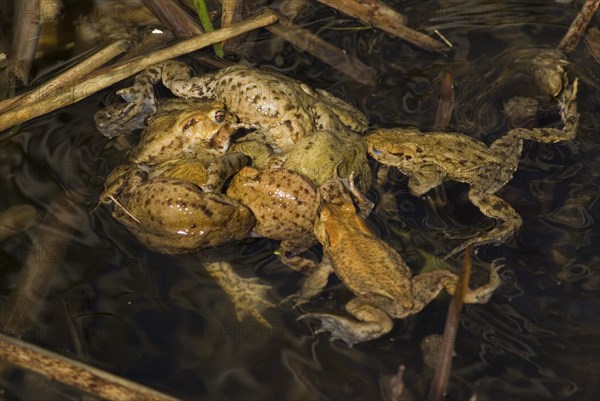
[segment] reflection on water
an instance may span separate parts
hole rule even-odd
[[[406,396],[421,399],[426,390],[419,345],[424,336],[442,332],[447,297],[442,297],[416,316],[397,322],[391,334],[381,339],[349,348],[342,343],[330,343],[324,334],[315,335],[313,324],[295,321],[302,312],[325,310],[340,313],[352,295],[334,277],[323,295],[295,311],[287,304],[264,312],[273,328],[266,328],[249,318],[238,323],[232,303],[201,266],[201,261],[225,259],[244,277],[257,277],[274,287],[270,294],[274,303],[298,289],[304,277],[281,266],[273,254],[277,243],[254,238],[196,255],[168,256],[147,251],[101,207],[93,212],[105,176],[125,155],[94,129],[92,116],[107,92],[22,126],[14,137],[0,141],[1,209],[26,202],[43,211],[66,190],[82,193],[77,209],[58,219],[74,222],[67,245],[35,247],[30,232],[1,243],[0,297],[4,308],[26,257],[55,258],[58,268],[35,324],[25,335],[26,339],[185,399],[334,399],[377,400],[386,394],[384,379],[396,373],[399,364],[406,365]],[[452,399],[466,399],[476,392],[478,400],[506,399],[525,400],[582,400],[598,398],[597,378],[600,374],[598,289],[600,197],[600,68],[581,47],[570,57],[570,72],[580,77],[581,126],[575,142],[550,145],[527,143],[520,166],[512,181],[498,193],[513,205],[525,220],[521,229],[503,245],[481,247],[474,258],[475,279],[484,279],[491,260],[504,256],[503,285],[488,305],[466,306],[457,342],[450,391]],[[449,127],[490,143],[507,128],[501,105],[511,96],[531,94],[532,82],[517,68],[538,48],[555,46],[574,16],[575,6],[548,2],[480,4],[465,9],[462,3],[396,2],[414,26],[438,28],[455,46],[448,56],[429,55],[373,29],[334,31],[335,25],[357,26],[357,22],[319,7],[305,20],[324,37],[380,71],[376,87],[364,87],[278,40],[274,47],[268,34],[261,33],[254,62],[297,76],[355,102],[377,126],[412,125],[425,130],[433,126],[441,71],[449,69],[456,82],[456,107]],[[402,252],[416,271],[427,263],[426,253],[442,256],[461,240],[491,226],[466,198],[466,186],[450,182],[422,199],[409,196],[405,178],[395,170],[383,174],[384,189],[368,194],[379,203],[370,219],[377,233]],[[6,390],[16,398],[25,396],[24,388],[13,384]],[[552,123],[552,106],[546,106]],[[310,250],[316,259],[320,250]]]

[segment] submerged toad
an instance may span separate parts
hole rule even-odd
[[[169,61],[152,67],[138,75],[132,87],[123,89],[118,92],[127,102],[127,106],[120,106],[113,111],[105,110],[96,116],[97,127],[107,136],[112,136],[121,131],[124,122],[134,127],[139,127],[145,115],[151,114],[156,108],[153,85],[160,80],[176,95],[181,97],[211,99],[223,102],[228,110],[234,113],[247,126],[261,129],[267,137],[267,141],[277,152],[286,151],[308,133],[318,130],[340,131],[346,129],[362,132],[367,126],[366,117],[354,107],[323,90],[314,90],[305,84],[275,72],[256,69],[241,65],[235,65],[212,73],[196,76],[187,64],[177,61]]]
[[[349,345],[378,338],[389,332],[393,326],[392,318],[402,318],[419,312],[444,289],[450,294],[454,293],[459,277],[446,270],[438,270],[420,274],[414,276],[397,251],[376,236],[368,226],[365,219],[357,215],[353,204],[324,204],[314,227],[314,232],[318,240],[323,246],[323,261],[317,270],[309,276],[298,296],[299,304],[320,293],[326,284],[330,273],[334,272],[357,297],[346,304],[346,310],[358,320],[324,313],[307,313],[300,318],[316,318],[322,323],[318,332],[327,331],[331,332],[331,340],[341,339]],[[464,303],[486,303],[500,283],[496,267],[492,267],[488,283],[474,290],[469,290],[465,295]]]
[[[462,134],[441,132],[423,133],[415,129],[396,128],[388,129],[376,129],[366,136],[369,154],[380,163],[396,167],[409,177],[408,188],[413,195],[419,196],[423,195],[446,180],[452,180],[471,184],[468,196],[471,201],[484,215],[501,221],[500,225],[489,231],[478,235],[468,240],[450,252],[449,257],[463,250],[469,245],[479,245],[491,242],[500,243],[517,230],[521,226],[522,219],[509,204],[494,194],[510,180],[518,165],[524,139],[545,143],[552,143],[570,140],[575,137],[579,118],[576,105],[577,79],[563,91],[560,102],[562,119],[564,126],[562,130],[551,128],[515,128],[488,146],[477,140]]]

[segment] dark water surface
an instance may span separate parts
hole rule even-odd
[[[93,211],[107,173],[124,159],[126,153],[96,131],[92,115],[116,86],[80,103],[39,118],[0,138],[1,210],[27,202],[61,222],[57,241],[31,242],[36,228],[1,243],[0,300],[3,312],[27,257],[57,264],[44,303],[25,339],[47,348],[187,400],[326,400],[386,400],[388,380],[401,363],[406,365],[406,399],[423,399],[427,388],[419,343],[426,335],[442,333],[448,299],[443,295],[418,315],[397,321],[392,332],[383,338],[349,348],[344,343],[330,343],[326,334],[313,335],[314,323],[295,319],[305,311],[329,311],[340,314],[351,295],[334,277],[324,294],[296,311],[287,304],[264,311],[273,328],[265,328],[249,317],[238,323],[232,303],[199,262],[216,256],[230,262],[241,276],[258,277],[273,288],[269,295],[274,303],[298,289],[304,277],[282,266],[273,254],[278,244],[270,240],[250,239],[196,255],[170,256],[147,251],[102,207]],[[467,306],[461,318],[448,399],[466,400],[475,392],[478,400],[589,400],[599,398],[600,356],[600,250],[600,68],[581,44],[570,57],[569,75],[580,77],[579,106],[581,121],[575,142],[549,145],[527,142],[518,172],[499,194],[513,205],[524,221],[520,230],[502,246],[481,246],[474,258],[475,278],[484,278],[492,260],[505,257],[501,286],[488,304]],[[514,62],[529,58],[539,48],[556,47],[581,5],[549,2],[455,2],[409,1],[395,4],[418,30],[439,29],[455,46],[446,57],[427,53],[374,29],[347,29],[361,26],[355,21],[316,4],[299,22],[374,68],[380,73],[374,87],[365,86],[262,31],[250,62],[286,73],[350,100],[366,113],[373,126],[413,125],[425,130],[433,127],[441,73],[448,69],[455,75],[456,103],[449,130],[464,132],[489,144],[507,129],[501,105],[512,96],[535,94],[530,78],[514,69]],[[368,193],[379,204],[370,219],[378,233],[399,250],[416,272],[427,264],[420,249],[442,257],[463,238],[491,225],[466,198],[466,186],[450,182],[422,199],[409,195],[403,175],[391,171],[382,190]],[[79,396],[59,386],[47,388],[16,372],[4,381],[6,399],[75,399]],[[552,104],[541,98],[550,124],[557,119]],[[591,25],[600,25],[597,14]]]

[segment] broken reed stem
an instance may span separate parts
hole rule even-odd
[[[425,50],[440,52],[447,50],[446,45],[422,33],[409,28],[404,25],[405,21],[405,17],[390,7],[379,1],[337,0],[318,0],[318,1],[343,13],[358,19],[364,23],[375,27],[409,42]]]
[[[427,398],[428,401],[443,401],[447,388],[449,379],[456,336],[458,329],[460,314],[463,305],[464,297],[468,290],[468,284],[470,279],[472,263],[471,253],[473,248],[469,245],[465,251],[462,270],[456,288],[455,293],[450,302],[447,315],[444,332],[439,350],[438,361]]]
[[[20,337],[24,335],[31,326],[38,318],[38,313],[50,288],[49,284],[60,265],[66,253],[55,251],[66,249],[72,240],[71,236],[80,221],[77,220],[77,202],[81,200],[82,194],[76,190],[60,193],[51,203],[32,237],[30,248],[6,307],[1,317],[0,324],[4,333]],[[40,250],[53,250],[48,252],[40,252]]]
[[[2,74],[4,79],[8,79],[9,96],[14,94],[14,90],[19,79],[24,85],[28,84],[31,69],[37,48],[41,29],[42,19],[40,14],[41,10],[41,6],[40,1],[20,1],[14,2],[14,15],[12,16],[14,29],[12,42],[8,62],[9,63],[6,69]]]
[[[455,100],[454,93],[454,81],[452,73],[446,69],[443,74],[440,84],[439,100],[435,118],[434,130],[439,131],[444,131],[447,127],[451,118]]]
[[[358,82],[368,85],[374,84],[377,71],[371,67],[363,63],[358,59],[350,55],[311,32],[293,23],[284,16],[279,15],[279,22],[271,25],[267,27],[268,30],[284,39],[349,76]]]
[[[119,63],[96,72],[77,85],[61,89],[61,92],[52,97],[43,100],[36,104],[25,107],[20,107],[0,114],[0,131],[79,101],[122,80],[132,76],[154,65],[179,56],[228,39],[255,29],[263,27],[276,22],[279,18],[270,10],[265,10],[257,16],[230,27],[224,28],[179,42],[167,48],[130,60],[124,64]]]
[[[127,40],[121,39],[110,44],[54,78],[37,87],[33,90],[18,96],[0,102],[0,112],[12,106],[18,102],[19,107],[23,107],[46,97],[55,91],[70,85],[75,81],[80,79],[127,50],[131,46]]]
[[[41,348],[4,334],[0,334],[0,359],[40,374],[50,380],[55,380],[80,390],[108,400],[119,401],[145,400],[150,401],[176,401],[177,399],[149,388],[109,373],[45,350]]]
[[[600,32],[597,28],[593,27],[593,28],[589,29],[584,39],[584,43],[587,49],[591,56],[595,59],[596,63],[600,64]]]
[[[600,0],[587,0],[573,21],[569,29],[558,46],[558,49],[562,51],[566,55],[572,52],[577,46],[591,19],[598,8]]]

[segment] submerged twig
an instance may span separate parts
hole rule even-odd
[[[15,28],[13,32],[13,38],[9,55],[7,68],[3,72],[5,81],[8,88],[8,97],[13,95],[18,81],[26,85],[29,81],[30,70],[34,60],[41,29],[42,18],[40,12],[40,1],[20,1],[15,3],[13,19],[13,25]]]
[[[573,21],[569,29],[558,46],[558,49],[567,54],[571,53],[577,46],[591,19],[598,8],[600,0],[587,0]]]
[[[293,23],[288,19],[280,15],[278,23],[268,26],[267,29],[298,47],[302,49],[349,76],[358,82],[368,85],[373,85],[377,73],[375,69],[365,64],[358,59],[346,53],[308,30]]]
[[[448,49],[444,44],[422,33],[409,28],[404,25],[405,21],[404,16],[382,2],[378,1],[340,0],[317,0],[320,2],[337,10],[360,20],[367,25],[371,25],[386,32],[405,40],[425,50],[441,52]]]
[[[455,100],[454,95],[454,81],[452,73],[446,70],[443,74],[440,84],[439,93],[439,100],[433,129],[441,131],[446,129],[451,118]]]
[[[464,297],[468,290],[468,283],[470,278],[472,262],[471,257],[471,246],[469,245],[465,251],[462,271],[454,295],[451,300],[449,305],[442,342],[439,351],[438,362],[427,399],[429,401],[442,401],[447,388],[450,373],[455,341],[458,328],[460,313],[463,305]]]
[[[86,75],[92,72],[115,57],[127,50],[129,46],[129,41],[121,39],[114,42],[108,45],[99,51],[52,79],[37,87],[33,90],[18,96],[0,102],[0,112],[18,103],[19,107],[23,107],[27,105],[40,100],[58,91],[62,88],[70,86],[74,82],[82,78]]]
[[[584,38],[584,43],[591,56],[595,59],[596,63],[600,64],[600,31],[594,27],[589,30],[587,34]]]
[[[4,332],[15,336],[21,336],[30,328],[32,323],[36,321],[38,312],[49,288],[49,283],[66,252],[61,252],[66,249],[71,239],[70,234],[77,225],[74,219],[74,211],[76,207],[72,197],[81,197],[75,192],[61,194],[52,202],[33,236],[29,251],[19,274],[16,286],[11,295],[5,311],[2,316],[2,326]]]
[[[405,385],[404,382],[404,378],[403,378],[406,368],[404,365],[399,365],[397,374],[393,376],[390,380],[391,398],[392,401],[400,401],[404,390]]]
[[[259,12],[267,6],[267,0],[220,0],[221,6],[221,19],[220,23],[221,28],[229,26],[253,15]],[[232,38],[222,43],[222,47],[228,52],[241,53],[250,53],[255,41],[257,32],[255,31]],[[278,4],[282,4],[280,1]]]
[[[93,74],[75,86],[63,90],[56,95],[34,105],[11,110],[0,115],[0,131],[79,101],[126,78],[134,75],[153,65],[182,55],[247,32],[276,22],[278,18],[271,10],[266,10],[255,17],[230,27],[221,29],[195,37],[181,41],[169,47],[131,60],[125,64],[118,64],[103,69]]]
[[[38,373],[50,380],[56,380],[83,391],[108,400],[123,401],[143,400],[152,401],[177,401],[173,397],[98,369],[45,350],[41,348],[6,335],[0,334],[0,359]]]

